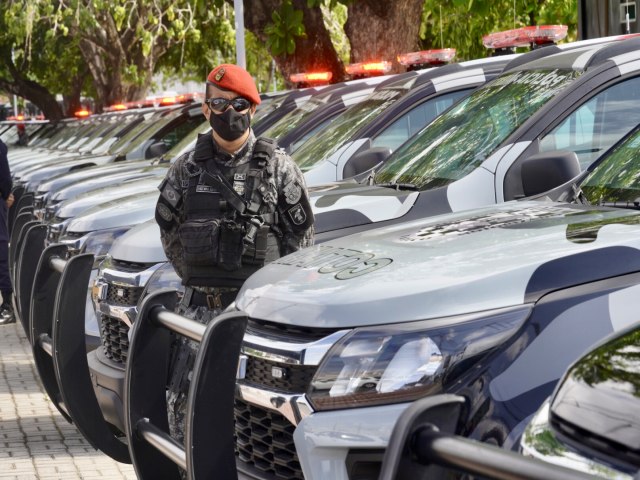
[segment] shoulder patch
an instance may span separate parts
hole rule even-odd
[[[162,203],[158,203],[157,206],[157,211],[161,218],[168,222],[172,222],[172,214],[168,207]]]
[[[286,202],[291,205],[297,204],[300,200],[302,195],[302,188],[296,180],[290,182],[284,187],[283,192]]]
[[[290,209],[287,212],[292,222],[296,225],[301,225],[305,223],[307,219],[306,214],[302,205],[298,203]]]
[[[175,189],[167,182],[163,187],[161,191],[162,196],[172,207],[176,208],[177,204],[178,204],[181,197],[180,193]]]

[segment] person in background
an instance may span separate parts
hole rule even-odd
[[[0,139],[0,195],[2,199],[0,202],[0,292],[2,296],[2,303],[0,306],[0,325],[12,323],[16,321],[11,301],[13,290],[9,273],[8,256],[9,235],[8,228],[8,210],[13,205],[14,199],[12,192],[12,181],[7,156],[8,148]]]

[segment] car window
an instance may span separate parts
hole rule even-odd
[[[582,73],[580,71],[554,69],[550,70],[518,71],[503,75],[478,90],[439,117],[400,147],[377,173],[374,179],[375,183],[399,183],[412,184],[421,189],[435,188],[445,186],[464,177],[476,168],[497,149],[504,140],[537,111]]]
[[[170,149],[176,145],[189,133],[202,124],[203,116],[197,116],[195,117],[186,117],[185,121],[184,121],[174,128],[161,138],[162,142]]]
[[[540,143],[540,151],[566,150],[576,152],[583,169],[587,168],[596,159],[640,123],[640,78],[632,78],[607,88],[598,94],[577,109],[559,125],[543,138]]]
[[[325,129],[309,139],[292,155],[292,159],[298,164],[303,171],[307,171],[333,154],[361,128],[376,118],[387,108],[394,103],[407,92],[407,88],[385,88],[373,93],[363,101],[350,107]]]
[[[393,151],[434,119],[441,114],[458,100],[468,94],[469,89],[449,93],[429,100],[417,106],[410,111],[404,114],[390,125],[379,135],[372,142],[372,147],[388,147]]]
[[[638,152],[640,152],[640,127],[635,132],[619,145],[589,174],[581,184],[581,188],[587,200],[592,204],[599,204],[603,202],[635,202],[640,196],[640,162],[638,162]]]

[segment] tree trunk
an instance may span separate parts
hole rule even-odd
[[[345,31],[351,46],[351,62],[380,61],[393,61],[393,71],[397,72],[404,71],[404,67],[397,63],[397,54],[416,51],[418,47],[423,0],[396,0],[392,2],[382,2],[378,0],[357,0],[348,6],[348,18],[345,25]]]
[[[0,78],[0,90],[23,97],[38,107],[43,113],[46,118],[53,122],[56,122],[63,118],[63,114],[62,109],[54,97],[46,88],[34,81],[28,79],[17,69],[12,60],[9,53],[3,52],[3,60],[12,78],[11,80],[4,78]]]
[[[286,82],[289,87],[293,86],[289,80],[289,76],[294,73],[307,72],[329,71],[333,73],[332,82],[337,82],[345,79],[345,75],[343,65],[334,48],[328,31],[325,26],[322,13],[319,7],[308,9],[306,0],[293,0],[293,6],[298,10],[303,10],[303,20],[306,36],[296,38],[296,48],[293,55],[279,55],[274,57],[276,63]],[[263,30],[271,21],[271,13],[280,8],[281,0],[256,0],[251,2],[251,8],[244,8],[244,19],[246,28],[253,32],[261,41],[266,42],[266,35]]]

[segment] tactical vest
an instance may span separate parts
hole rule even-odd
[[[189,183],[186,190],[184,208],[185,220],[179,228],[178,233],[183,251],[183,284],[190,286],[219,287],[239,287],[252,274],[266,263],[279,257],[279,239],[274,232],[277,221],[276,204],[264,202],[263,197],[269,179],[273,174],[272,160],[276,146],[275,141],[259,137],[255,144],[251,159],[247,163],[234,168],[233,185],[223,174],[212,158],[201,171],[189,177]]]

